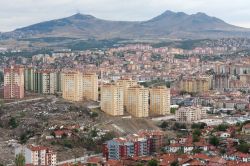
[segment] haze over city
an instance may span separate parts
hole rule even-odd
[[[102,19],[125,21],[144,21],[162,13],[167,10],[171,10],[177,12],[184,12],[189,14],[193,14],[199,12],[203,12],[209,15],[217,17],[231,24],[243,27],[250,28],[250,2],[247,0],[239,0],[236,2],[225,0],[173,0],[125,0],[64,0],[42,0],[44,1],[36,0],[10,0],[12,1],[0,0],[0,22],[1,20],[0,31],[3,32],[10,31],[22,27],[44,21],[66,17],[79,12],[83,14],[90,14]],[[186,5],[179,5],[183,3]]]

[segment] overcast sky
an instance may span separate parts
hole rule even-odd
[[[193,14],[199,12],[203,12],[209,15],[218,17],[229,23],[240,26],[250,28],[250,0],[175,0],[0,0],[0,31],[9,31],[32,24],[53,19],[66,17],[79,12],[83,14],[90,14],[102,19],[117,20],[129,20],[133,21],[138,20],[146,20],[156,16],[167,10],[170,10],[178,12],[185,12],[189,14]]]

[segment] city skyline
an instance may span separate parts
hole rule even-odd
[[[8,2],[2,2],[0,9],[0,19],[2,24],[0,26],[0,32],[11,31],[18,28],[45,21],[66,17],[76,13],[89,14],[102,19],[118,21],[142,21],[150,19],[162,13],[167,10],[170,10],[176,12],[184,12],[188,14],[193,14],[199,12],[203,12],[211,16],[217,17],[228,23],[238,26],[250,28],[250,22],[248,19],[250,15],[250,6],[248,1],[244,0],[239,0],[237,4],[228,3],[226,0],[215,1],[215,0],[210,1],[206,0],[199,1],[195,0],[190,0],[184,5],[178,5],[183,2],[180,0],[172,1],[166,0],[162,1],[158,0],[149,0],[143,1],[139,0],[135,1],[129,0],[125,2],[117,0],[97,0],[93,1],[87,0],[88,1],[72,0],[50,1],[46,0],[42,1],[30,0],[15,0]]]

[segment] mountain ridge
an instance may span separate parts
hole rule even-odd
[[[10,32],[0,33],[1,39],[19,39],[28,38],[51,37],[72,37],[82,39],[87,39],[91,38],[100,39],[122,38],[127,39],[154,39],[158,38],[187,39],[193,38],[197,39],[206,38],[231,37],[250,37],[250,29],[239,27],[229,24],[222,20],[215,17],[208,16],[207,14],[200,12],[193,14],[187,14],[183,12],[174,12],[167,9],[164,13],[145,21],[114,21],[101,19],[91,15],[78,13],[68,17],[42,22],[14,30]]]

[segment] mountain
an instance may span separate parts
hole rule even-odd
[[[119,38],[128,39],[170,39],[168,38],[177,39],[194,39],[208,38],[231,37],[250,37],[250,29],[243,28],[231,25],[215,17],[211,17],[203,13],[198,13],[190,15],[182,12],[173,12],[168,10],[158,16],[146,21],[112,21],[100,19],[90,15],[76,14],[72,16],[65,18],[43,22],[15,30],[14,31],[0,34],[1,39],[14,39],[37,38],[49,38],[53,37],[60,38],[67,38],[90,39],[88,38],[103,39]]]

